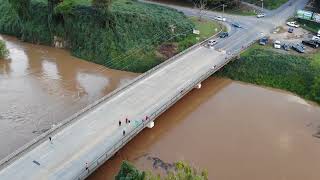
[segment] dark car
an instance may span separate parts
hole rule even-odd
[[[268,42],[268,38],[266,37],[264,37],[260,39],[259,42],[260,45],[266,45]]]
[[[317,44],[318,44],[319,48],[320,46],[320,40],[309,40],[311,41]]]
[[[286,44],[283,44],[282,47],[284,50],[289,51],[290,49],[290,45]]]
[[[289,28],[288,31],[289,33],[293,33],[294,29],[293,28]]]
[[[292,46],[292,50],[293,49],[298,52],[300,53],[304,53],[305,52],[304,47],[304,46],[300,44],[296,44]]]
[[[228,32],[221,32],[219,35],[220,38],[225,38],[229,36]]]
[[[242,27],[239,23],[235,22],[233,22],[232,25],[233,26],[237,28],[242,28]]]
[[[304,40],[303,39],[302,44],[309,46],[313,48],[318,48],[319,46],[315,41],[311,40]]]

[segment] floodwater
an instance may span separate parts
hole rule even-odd
[[[10,52],[10,59],[6,60],[0,59],[0,159],[11,153],[43,132],[49,129],[53,124],[57,124],[91,103],[95,101],[134,78],[138,74],[107,69],[99,65],[75,58],[70,55],[68,51],[53,48],[45,46],[35,45],[27,43],[23,43],[14,38],[6,36],[2,36]]]
[[[122,160],[127,160],[144,170],[150,170],[164,175],[166,166],[178,161],[185,161],[196,167],[208,170],[210,180],[303,180],[320,180],[320,139],[312,136],[317,132],[317,128],[320,124],[320,107],[304,100],[287,92],[255,86],[229,80],[209,78],[203,85],[202,89],[194,90],[176,104],[156,120],[154,129],[146,129],[89,177],[89,180],[107,180],[112,179],[119,169]]]

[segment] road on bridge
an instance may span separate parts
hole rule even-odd
[[[216,49],[212,49],[202,46],[198,46],[188,53],[184,54],[169,62],[160,68],[146,75],[139,80],[82,114],[65,127],[58,129],[52,136],[52,142],[48,141],[48,136],[34,145],[26,149],[22,153],[3,164],[0,173],[1,180],[29,180],[57,179],[61,180],[78,179],[81,174],[85,173],[85,177],[92,171],[91,167],[101,155],[108,153],[108,149],[112,149],[116,145],[133,130],[146,116],[150,116],[176,97],[180,98],[187,91],[193,88],[195,84],[198,80],[209,72],[214,73],[218,68],[213,68],[214,66],[218,67],[226,62],[226,58],[228,53],[232,54],[237,52],[247,45],[256,40],[263,34],[268,34],[276,26],[282,23],[293,13],[295,9],[304,6],[307,0],[298,0],[289,7],[287,3],[279,10],[271,11],[265,19],[257,19],[253,17],[239,17],[232,15],[228,15],[229,23],[236,21],[240,23],[244,28],[232,29],[231,37],[224,39],[220,39]],[[187,15],[193,15],[197,13],[194,9],[186,8],[175,6],[170,6],[183,12]],[[206,18],[212,18],[218,14],[212,12],[206,12]],[[124,122],[127,117],[132,121],[129,125]],[[122,124],[119,128],[119,120],[122,120]],[[125,129],[126,135],[122,135]]]

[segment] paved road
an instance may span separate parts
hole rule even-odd
[[[273,27],[279,23],[284,21],[296,7],[302,6],[306,0],[300,0],[289,7],[291,10],[284,10],[262,20],[251,17],[245,17],[227,16],[229,23],[236,21],[240,23],[244,28],[232,29],[231,37],[225,39],[221,39],[215,49],[211,49],[201,46],[188,53],[183,55],[134,84],[125,90],[117,94],[107,101],[101,103],[91,110],[86,112],[71,124],[52,136],[52,144],[48,140],[42,142],[22,155],[18,157],[12,162],[1,169],[0,174],[0,180],[35,180],[52,179],[67,180],[77,178],[80,173],[85,171],[86,163],[90,164],[109,149],[119,142],[123,137],[123,130],[129,132],[146,116],[151,114],[172,99],[180,94],[182,90],[189,88],[192,83],[212,69],[213,66],[223,64],[228,53],[233,53],[239,50],[244,46],[255,40],[261,36],[261,31],[265,34],[269,33]],[[188,15],[193,15],[196,11],[191,9],[178,7],[173,7],[182,11]],[[124,120],[127,116],[132,121],[128,126],[122,121],[122,127],[118,125],[119,120]],[[217,13],[207,12],[206,18],[213,18]],[[216,51],[221,48],[223,51]],[[277,21],[273,20],[277,17]],[[278,14],[281,14],[278,19]]]

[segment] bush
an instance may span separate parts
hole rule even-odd
[[[0,40],[0,59],[2,59],[6,57],[7,57],[8,53],[8,50],[7,49],[4,41]]]

